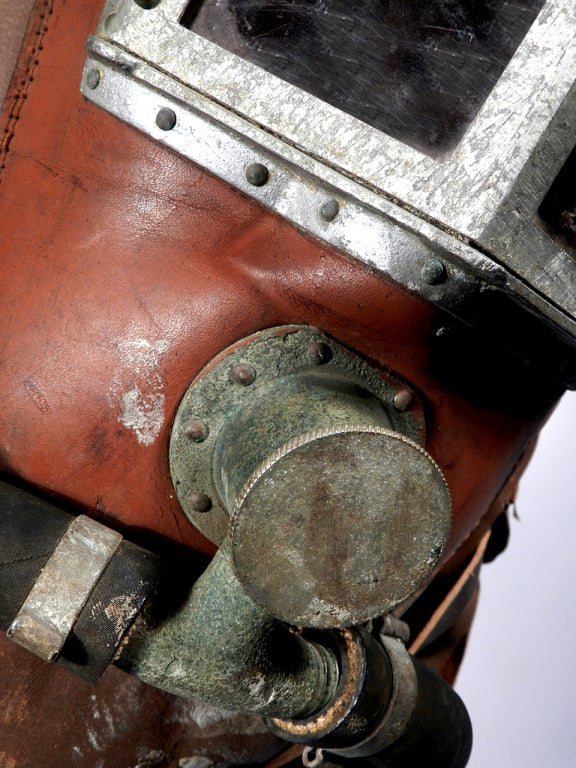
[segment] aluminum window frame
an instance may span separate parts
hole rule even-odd
[[[393,138],[229,52],[179,24],[189,0],[160,0],[154,8],[144,9],[133,0],[108,0],[96,34],[101,51],[109,44],[132,60],[136,57],[151,86],[180,99],[203,114],[326,183],[352,194],[359,201],[389,214],[391,204],[398,207],[394,219],[409,217],[412,230],[415,214],[425,228],[435,227],[479,249],[565,316],[561,324],[576,336],[576,260],[538,224],[538,206],[575,143],[576,109],[576,11],[571,0],[547,0],[492,91],[456,148],[438,160]],[[93,40],[92,49],[98,54],[98,46]]]

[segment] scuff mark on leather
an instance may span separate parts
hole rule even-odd
[[[109,402],[117,414],[117,421],[135,434],[139,443],[146,446],[152,445],[159,434],[164,422],[164,402],[163,383],[159,372],[161,357],[169,348],[168,342],[163,340],[151,342],[145,339],[122,340],[118,345],[121,363],[115,374],[109,394]]]

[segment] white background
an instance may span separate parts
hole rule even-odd
[[[517,505],[520,521],[511,520],[511,537],[508,549],[494,562],[483,567],[479,608],[456,688],[466,703],[474,725],[474,748],[468,768],[576,768],[576,658],[574,638],[576,627],[576,393],[568,393],[542,431],[536,452],[522,480]]]

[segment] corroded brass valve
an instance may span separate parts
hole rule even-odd
[[[382,375],[314,328],[282,328],[259,334],[226,351],[195,380],[184,399],[175,422],[171,447],[171,471],[181,503],[196,526],[218,544],[227,536],[234,570],[248,595],[272,615],[298,626],[322,628],[355,625],[389,611],[421,587],[437,565],[450,530],[451,512],[449,492],[440,469],[422,446],[425,426],[417,396],[399,381]]]

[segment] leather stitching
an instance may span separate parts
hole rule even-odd
[[[48,23],[49,17],[53,14],[54,0],[43,0],[34,12],[38,14],[38,21],[36,29],[30,36],[28,32],[25,41],[29,51],[24,67],[22,63],[22,52],[15,72],[21,73],[20,80],[13,93],[9,93],[13,103],[8,115],[7,120],[0,143],[0,184],[2,180],[2,173],[5,167],[11,144],[21,112],[28,96],[28,92],[34,80],[34,74],[39,63],[45,37],[49,29]]]

